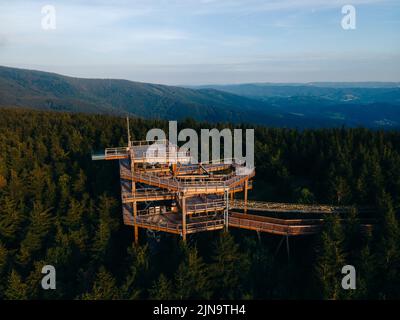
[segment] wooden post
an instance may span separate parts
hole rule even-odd
[[[128,115],[126,119],[127,121],[127,127],[128,143],[128,148],[132,147],[131,146],[131,142],[130,129],[129,117]]]
[[[224,213],[225,223],[225,231],[228,231],[229,223],[229,190],[227,190],[224,195],[226,203],[226,208]],[[233,191],[232,194],[233,196]]]
[[[186,200],[185,196],[182,196],[181,200],[182,212],[182,238],[185,243],[186,241]]]
[[[287,233],[286,238],[286,243],[287,251],[288,263],[290,259],[289,241],[289,237]]]
[[[248,179],[245,180],[244,196],[244,214],[247,214],[247,207],[248,191]]]
[[[137,203],[135,200],[133,203],[134,225],[134,241],[136,245],[138,244],[139,240],[139,229],[137,225]]]
[[[137,202],[133,201],[132,206],[133,206],[133,210],[134,230],[134,241],[135,245],[138,245],[139,241],[139,229],[137,225]],[[131,191],[133,196],[135,196],[136,190],[136,184],[134,180],[133,179],[133,174],[135,170],[134,157],[133,151],[131,149],[129,145],[130,153],[131,175],[132,175],[132,186]],[[129,121],[128,119],[128,123],[129,125]]]

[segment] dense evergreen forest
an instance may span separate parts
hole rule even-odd
[[[117,162],[91,162],[91,153],[107,147],[126,145],[125,120],[119,117],[0,109],[0,299],[235,299],[381,299],[400,298],[400,231],[399,224],[400,192],[400,132],[359,129],[333,129],[307,130],[256,128],[256,182],[252,197],[258,200],[374,206],[376,223],[371,232],[361,232],[359,226],[359,215],[354,208],[345,220],[335,215],[327,216],[323,231],[320,235],[290,239],[290,257],[283,246],[278,248],[281,237],[238,230],[191,235],[186,245],[175,236],[142,233],[140,246],[133,247],[133,229],[122,224],[118,170]],[[148,130],[155,127],[167,129],[166,121],[132,119],[131,124],[133,139],[143,139]],[[53,264],[57,271],[57,290],[43,290],[40,285],[42,265]],[[341,287],[341,267],[346,264],[355,265],[357,272],[357,289],[344,291]],[[186,120],[178,124],[183,128],[208,128],[209,124]]]

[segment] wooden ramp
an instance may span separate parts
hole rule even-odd
[[[178,219],[172,219],[168,216],[174,215],[170,213],[165,213],[163,214],[145,215],[141,215],[137,217],[136,224],[138,227],[150,229],[154,231],[158,231],[176,234],[182,234],[183,230],[183,226],[182,222]],[[201,220],[195,221],[197,220],[187,222],[185,230],[189,234],[200,232],[220,230],[224,228],[224,219],[215,218],[217,219]]]
[[[244,229],[252,230],[260,232],[264,232],[277,235],[288,235],[292,236],[299,235],[308,235],[318,233],[322,227],[323,219],[299,219],[291,220],[271,218],[268,217],[230,212],[228,219],[228,223],[229,227],[234,227]]]
[[[286,219],[274,218],[250,214],[246,214],[230,211],[228,217],[228,223],[229,227],[233,227],[267,233],[277,235],[296,236],[316,234],[322,230],[324,219]],[[375,221],[368,219],[363,219],[360,225],[363,230],[370,229]]]
[[[234,200],[230,202],[230,209],[243,209],[247,208],[248,210],[264,212],[287,213],[313,213],[317,214],[338,213],[345,213],[349,212],[354,207],[350,206],[335,206],[319,204],[307,204],[285,203],[272,202],[254,201],[247,201],[247,206],[244,200]],[[364,213],[373,211],[373,209],[369,207],[357,207],[358,212]]]
[[[176,192],[183,192],[188,195],[193,194],[204,194],[223,193],[229,190],[230,188],[234,189],[239,186],[243,186],[245,182],[254,176],[254,170],[247,175],[236,175],[234,174],[230,176],[225,180],[216,180],[198,179],[195,181],[178,180],[173,177],[164,177],[153,174],[146,173],[141,171],[139,172],[132,172],[128,174],[125,170],[121,170],[121,179],[127,180],[131,180],[154,187],[161,188]]]

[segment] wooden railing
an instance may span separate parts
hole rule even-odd
[[[123,192],[122,195],[122,200],[125,201],[133,201],[138,200],[143,201],[147,199],[162,198],[169,199],[173,199],[175,195],[171,192],[166,191],[162,190],[156,190],[152,188],[146,188],[144,189],[137,189],[134,193],[128,192]]]
[[[215,220],[211,220],[200,222],[196,222],[188,223],[187,226],[187,232],[189,233],[193,233],[203,231],[223,228],[224,224],[224,219],[217,219]]]
[[[247,215],[242,217],[233,216],[229,215],[228,221],[229,227],[235,227],[263,232],[280,235],[305,235],[317,233],[321,230],[322,226],[321,224],[298,224],[299,222],[292,224],[289,222],[283,223],[274,223],[253,218],[255,217]]]
[[[212,191],[212,190],[219,191],[228,190],[228,188],[237,184],[246,179],[251,178],[254,174],[254,170],[250,176],[234,175],[228,176],[228,180],[216,181],[199,180],[191,181],[180,181],[170,178],[162,177],[155,175],[142,172],[135,172],[130,176],[134,179],[147,184],[170,189],[184,191],[188,191],[187,188],[194,192],[199,190],[199,192],[204,191],[204,189]]]
[[[137,216],[136,221],[136,223],[142,227],[149,227],[147,228],[163,231],[175,233],[181,233],[182,229],[182,224],[172,222],[163,220],[164,221],[152,221],[145,216]]]
[[[137,146],[147,146],[155,144],[158,145],[168,145],[169,143],[169,141],[165,139],[161,139],[159,140],[141,140],[131,141],[131,145],[132,147]]]
[[[128,157],[129,151],[130,150],[126,147],[118,147],[116,148],[106,148],[105,151],[105,158],[108,159],[114,159],[124,158]]]
[[[226,208],[226,201],[222,198],[216,198],[218,199],[211,200],[207,199],[203,202],[195,203],[187,203],[186,208],[187,212],[191,214],[199,212],[203,212],[213,210],[222,209]]]
[[[247,209],[256,211],[273,212],[298,213],[317,213],[321,214],[326,213],[344,213],[348,212],[353,208],[350,206],[336,206],[316,204],[307,204],[285,203],[268,202],[258,201],[247,201]],[[245,202],[242,200],[235,200],[230,202],[230,208],[235,209],[245,209]],[[367,207],[357,207],[358,212],[369,212],[374,209]]]
[[[164,231],[174,233],[182,233],[182,222],[174,222],[164,219],[165,220],[152,221],[151,218],[160,217],[164,218],[164,216],[157,214],[138,214],[136,221],[139,226],[161,231]],[[186,229],[187,233],[193,233],[208,230],[221,229],[224,225],[224,219],[212,219],[205,221],[187,222]]]
[[[320,232],[323,226],[324,219],[281,219],[233,212],[229,212],[228,221],[229,226],[234,227],[280,235],[289,235],[293,236],[298,235],[308,235]],[[370,229],[377,222],[372,219],[362,219],[360,222],[360,227],[362,231]],[[345,222],[347,219],[341,219],[339,220]]]

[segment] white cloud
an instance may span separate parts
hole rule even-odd
[[[267,12],[293,10],[306,9],[316,10],[317,9],[326,9],[340,7],[348,3],[348,0],[173,0],[168,2],[172,6],[179,6],[182,8],[186,8],[188,13],[197,14],[206,14],[239,13],[241,14],[259,12]],[[394,3],[396,0],[351,0],[351,5]],[[152,3],[156,4],[158,0],[153,0]]]
[[[364,32],[363,38],[356,38],[356,33],[338,33],[330,27],[334,24],[324,25],[319,15],[322,10],[338,8],[337,12],[322,12],[338,18],[337,27],[340,31],[340,9],[343,4],[347,4],[349,0],[132,0],[95,0],[91,1],[75,0],[39,0],[35,1],[9,0],[0,0],[0,62],[16,66],[36,66],[40,69],[47,69],[69,74],[71,69],[78,76],[111,76],[157,82],[168,82],[168,74],[176,76],[169,83],[207,82],[206,77],[219,82],[234,75],[238,82],[251,81],[251,75],[260,80],[263,76],[278,75],[280,70],[285,78],[289,73],[304,72],[321,68],[322,74],[330,62],[352,66],[353,62],[348,59],[352,54],[328,51],[336,49],[335,41],[343,41],[342,49],[354,45],[361,49],[358,55],[367,54],[364,64],[371,63],[376,72],[394,72],[395,68],[380,69],[379,58],[372,59],[368,54],[375,49],[379,53],[398,52],[398,47],[390,46],[394,41],[393,26],[382,27],[383,34]],[[47,32],[41,29],[41,6],[52,3],[56,7],[57,19],[57,30]],[[353,5],[395,4],[398,9],[398,0],[350,0]],[[399,61],[397,57],[386,60],[393,64]],[[363,32],[361,27],[357,32],[357,37]],[[371,18],[369,24],[378,23]]]

